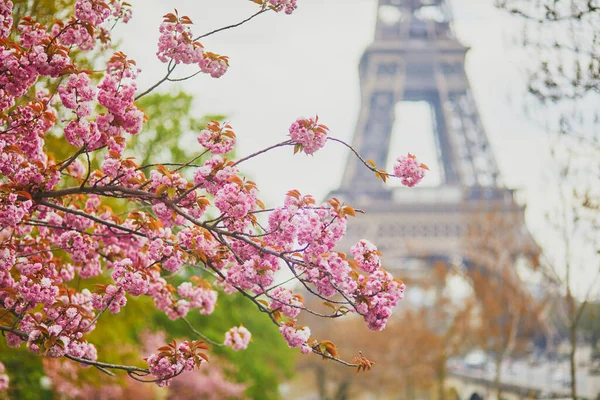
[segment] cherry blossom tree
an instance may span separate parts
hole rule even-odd
[[[14,21],[11,0],[0,3],[0,237],[0,328],[9,346],[22,346],[41,356],[66,359],[93,367],[109,375],[120,369],[134,379],[167,387],[176,376],[196,369],[209,360],[210,346],[229,346],[236,351],[246,349],[253,334],[243,326],[235,326],[223,333],[223,340],[205,335],[187,320],[188,313],[213,314],[218,296],[215,285],[246,298],[277,326],[289,346],[359,369],[369,369],[373,363],[361,354],[350,361],[339,359],[333,342],[312,338],[310,328],[296,323],[300,312],[327,318],[339,318],[350,312],[361,316],[371,330],[383,330],[394,308],[403,297],[405,285],[382,268],[376,246],[363,239],[351,249],[353,259],[333,249],[344,235],[348,219],[360,212],[334,198],[321,204],[291,188],[280,207],[267,208],[259,198],[257,186],[240,172],[241,163],[277,148],[293,147],[295,152],[313,154],[329,142],[346,143],[334,138],[318,118],[299,118],[290,125],[288,139],[234,161],[223,156],[231,151],[237,139],[231,124],[213,121],[197,134],[197,155],[185,163],[141,164],[123,155],[131,135],[139,135],[146,118],[135,102],[168,82],[189,79],[201,73],[217,79],[228,71],[229,58],[206,50],[199,39],[241,25],[266,12],[291,14],[297,7],[296,0],[254,0],[259,10],[242,22],[195,37],[191,19],[176,12],[164,15],[156,55],[166,66],[165,76],[146,90],[139,90],[135,82],[141,71],[134,60],[118,50],[108,57],[101,69],[88,70],[77,55],[109,49],[111,30],[117,23],[126,23],[132,16],[130,4],[116,0],[77,0],[70,16],[44,25],[28,15]],[[197,339],[166,343],[146,358],[144,366],[105,363],[87,334],[96,329],[111,329],[101,322],[127,307],[128,299],[140,296],[151,297],[154,307],[172,319],[184,321]],[[354,154],[381,180],[398,176],[407,187],[417,185],[427,168],[412,155],[398,158],[392,175]],[[276,274],[285,268],[308,293],[336,305],[330,314],[322,314],[306,306],[303,298],[276,280]],[[64,148],[54,148],[48,138],[50,134],[62,136],[70,154],[63,158]],[[197,72],[189,76],[176,76],[180,64],[195,65]],[[0,377],[0,390],[6,380]],[[113,208],[116,201],[124,207]]]

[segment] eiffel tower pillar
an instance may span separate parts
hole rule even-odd
[[[444,259],[468,262],[464,249],[465,236],[478,219],[491,211],[502,219],[512,221],[511,228],[519,248],[514,253],[534,254],[539,250],[524,225],[524,209],[514,201],[513,191],[502,186],[499,169],[480,118],[465,71],[465,59],[468,49],[458,41],[452,29],[452,16],[446,0],[379,0],[374,42],[365,51],[360,63],[361,106],[352,146],[365,158],[373,160],[379,168],[386,168],[396,106],[399,101],[426,101],[432,109],[433,129],[443,184],[434,188],[388,189],[353,156],[349,156],[340,188],[330,194],[366,211],[368,216],[351,220],[343,247],[350,246],[362,238],[371,238],[385,255],[385,268],[391,271],[397,270],[400,278],[425,279],[430,271],[414,261]],[[400,132],[409,136],[413,132]]]

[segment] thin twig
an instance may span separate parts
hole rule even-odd
[[[246,19],[238,23],[224,27],[216,29],[212,31],[194,38],[193,40],[196,41],[200,39],[214,34],[219,32],[237,27],[251,20],[259,15],[269,11],[269,8],[265,8],[252,15]]]
[[[240,159],[233,164],[233,166],[236,166],[241,163],[247,160],[252,158],[269,151],[275,148],[290,145],[291,145],[295,142],[288,140],[271,146],[254,153],[251,154],[241,159]]]
[[[184,321],[188,327],[193,333],[201,338],[205,341],[214,346],[220,347],[224,347],[225,345],[226,344],[216,342],[206,336],[194,328],[192,324],[184,317],[180,317],[180,319]]]

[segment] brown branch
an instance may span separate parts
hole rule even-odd
[[[36,201],[36,203],[41,205],[61,211],[84,217],[92,220],[107,227],[116,229],[132,234],[143,237],[146,237],[146,235],[128,228],[103,220],[99,218],[80,211],[67,208],[59,205],[44,201],[40,200]]]
[[[145,91],[135,97],[135,101],[139,100],[142,97],[150,93],[151,92],[163,83],[169,79],[169,77],[176,67],[176,63],[175,65],[169,65],[167,68],[167,74],[160,80],[152,86]],[[172,60],[168,63],[172,64]]]
[[[74,154],[66,160],[62,161],[57,165],[62,165],[61,166],[58,171],[60,172],[67,168],[70,165],[76,160],[78,156],[85,152],[87,148],[87,145],[84,145]]]
[[[374,172],[383,173],[387,176],[394,176],[384,171],[377,170],[377,168],[367,162],[352,146],[341,140],[330,136],[328,136],[327,139],[332,141],[337,142],[343,145],[352,151],[357,158],[370,170]]]
[[[150,370],[141,368],[134,366],[130,366],[117,364],[113,364],[101,362],[73,356],[65,353],[64,357],[78,362],[97,367],[104,369],[116,369],[123,370],[129,372],[138,372],[149,376]],[[17,329],[0,325],[0,331],[9,332],[14,334],[20,337],[25,340],[27,340],[29,336],[28,334],[24,332]],[[108,372],[107,370],[102,372]]]
[[[290,140],[288,140],[271,146],[264,149],[256,152],[236,161],[232,166],[236,166],[241,163],[247,160],[252,158],[269,151],[275,148],[294,144],[294,142]]]
[[[198,36],[192,40],[196,41],[200,39],[214,34],[219,32],[237,27],[251,20],[259,15],[269,11],[269,8],[265,8],[263,9],[262,9],[258,12],[252,15],[246,19],[238,23],[220,28],[214,30],[205,34]]]

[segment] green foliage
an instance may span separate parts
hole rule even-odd
[[[32,17],[39,22],[45,25],[52,23],[56,19],[64,18],[74,6],[75,0],[13,0],[13,17],[16,24],[23,16],[27,15]]]
[[[41,384],[41,380],[44,375],[41,358],[23,348],[19,349],[15,349],[7,346],[6,341],[2,339],[0,342],[0,359],[4,364],[10,379],[8,393],[8,399],[31,400],[44,400],[54,398],[53,394],[50,390],[42,388]]]

